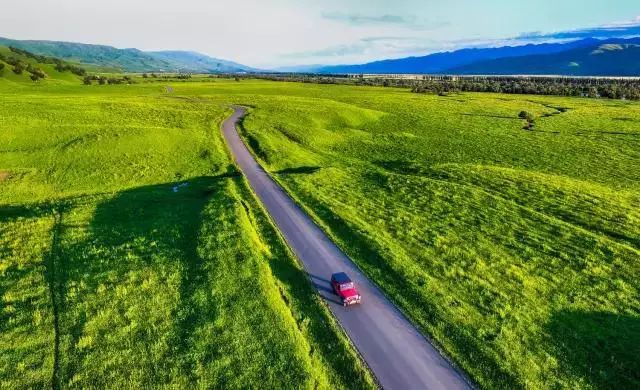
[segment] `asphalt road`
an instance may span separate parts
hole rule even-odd
[[[245,113],[245,108],[235,107],[235,113],[223,123],[223,134],[236,162],[288,243],[305,268],[315,286],[327,302],[329,307],[384,389],[470,389],[468,382],[419,332],[380,291],[324,233],[312,220],[259,165],[245,146],[236,129],[236,123]],[[356,284],[362,298],[362,304],[345,308],[332,292],[329,281],[331,274],[340,271],[346,272]]]

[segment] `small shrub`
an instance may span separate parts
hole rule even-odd
[[[32,76],[36,76],[38,80],[39,79],[42,79],[46,77],[46,75],[41,69],[33,67],[30,63],[26,68],[27,72],[29,72]]]
[[[18,62],[13,67],[13,72],[18,75],[22,74],[24,70],[24,66],[23,64]]]
[[[533,121],[534,119],[534,115],[527,111],[521,111],[518,116],[520,119],[524,119],[528,121]]]

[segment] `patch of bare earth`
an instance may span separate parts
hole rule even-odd
[[[10,176],[10,173],[7,171],[0,171],[0,182],[7,180]]]

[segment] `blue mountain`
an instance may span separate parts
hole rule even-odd
[[[509,46],[493,48],[470,48],[447,52],[437,53],[419,57],[411,57],[378,61],[357,65],[342,65],[321,67],[314,70],[318,73],[334,74],[355,73],[382,74],[430,74],[447,73],[453,69],[461,69],[465,66],[480,62],[508,58],[546,55],[596,45],[602,41],[596,39],[589,38],[566,43],[558,43],[530,44],[519,46]]]

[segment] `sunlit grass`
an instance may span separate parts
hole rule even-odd
[[[6,85],[0,94],[0,255],[0,387],[15,388],[68,387],[97,388],[201,387],[206,388],[372,388],[372,379],[257,204],[244,181],[232,167],[217,126],[230,112],[229,107],[207,99],[184,99],[167,95],[160,86],[110,87]]]

